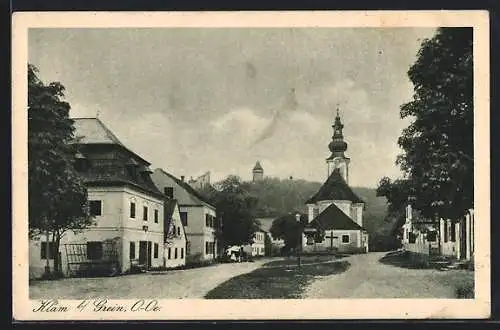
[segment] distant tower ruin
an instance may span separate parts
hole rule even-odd
[[[262,180],[264,176],[264,171],[259,161],[257,161],[252,171],[253,175],[253,179],[254,183],[256,181]]]

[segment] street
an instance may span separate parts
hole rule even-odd
[[[431,269],[406,269],[380,263],[378,260],[384,256],[387,252],[374,252],[366,254],[353,255],[347,258],[351,265],[345,273],[318,278],[304,291],[303,298],[448,298],[452,299],[456,298],[455,293],[456,285],[461,282],[470,281],[473,276],[473,272],[462,270],[454,270],[442,271]]]
[[[206,267],[182,270],[175,270],[155,273],[139,274],[115,277],[87,278],[70,278],[53,281],[34,281],[29,288],[30,299],[50,298],[69,299],[101,298],[118,299],[149,298],[171,299],[182,298],[203,298],[206,293],[225,281],[233,277],[250,272],[271,260],[265,259],[252,262],[222,264]]]

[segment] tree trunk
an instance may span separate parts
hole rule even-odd
[[[59,252],[59,248],[60,244],[61,236],[58,230],[56,230],[53,234],[53,246],[54,252],[53,250],[54,256],[54,273],[58,276],[62,274],[61,263]]]

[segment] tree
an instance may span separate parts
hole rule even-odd
[[[249,194],[247,184],[243,183],[239,177],[231,175],[223,180],[215,184],[213,188],[205,191],[204,192],[216,207],[218,220],[222,225],[219,241],[220,239],[225,246],[253,244],[254,235],[260,225],[254,216],[257,199]]]
[[[54,263],[55,270],[59,271],[59,263],[58,254],[60,241],[66,231],[71,230],[77,231],[85,228],[92,224],[92,219],[89,215],[87,196],[87,192],[83,179],[74,168],[75,155],[77,151],[77,144],[74,138],[73,120],[69,118],[70,105],[62,99],[64,95],[64,86],[56,81],[46,85],[37,76],[38,69],[32,65],[28,65],[28,149],[29,223],[30,237],[36,237],[43,233],[52,239],[55,254]]]
[[[397,162],[405,174],[406,182],[396,182],[391,185],[382,182],[382,186],[392,187],[384,190],[391,204],[400,206],[395,191],[407,185],[415,199],[415,208],[419,210],[424,217],[431,218],[437,216],[455,220],[464,215],[468,209],[473,207],[473,87],[472,28],[440,28],[433,38],[424,40],[419,51],[417,60],[409,70],[408,75],[414,86],[414,95],[411,101],[401,106],[400,112],[401,118],[413,118],[412,123],[405,129],[397,142],[404,152],[398,157]]]
[[[285,244],[285,249],[289,250],[298,246],[299,246],[302,233],[304,228],[307,223],[307,215],[300,213],[300,222],[297,221],[296,214],[295,212],[282,216],[274,220],[271,226],[270,231],[274,239],[283,239]]]

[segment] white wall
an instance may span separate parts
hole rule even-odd
[[[101,215],[95,217],[95,224],[84,230],[76,233],[68,230],[60,241],[61,265],[64,273],[68,275],[68,261],[65,244],[84,244],[89,241],[100,241],[113,240],[116,246],[120,268],[123,273],[130,268],[130,241],[136,242],[136,255],[138,259],[139,241],[152,241],[152,252],[151,266],[155,267],[163,265],[162,253],[163,239],[163,200],[126,187],[88,187],[88,200],[101,200]],[[40,268],[45,267],[45,260],[40,259],[40,242],[35,241],[30,244],[30,270],[30,274],[39,273]],[[135,219],[130,218],[130,201],[136,201],[136,215]],[[148,206],[148,220],[144,221],[142,217],[143,213],[143,206]],[[158,258],[154,258],[154,243],[159,244]],[[154,222],[154,209],[158,209],[158,223]],[[148,226],[148,232],[143,231],[143,224]],[[41,240],[46,240],[42,235]]]
[[[186,235],[182,224],[178,207],[176,206],[172,215],[172,219],[170,225],[168,229],[167,240],[164,245],[162,251],[163,249],[164,266],[168,268],[176,267],[181,266],[186,264]],[[175,257],[175,249],[177,249],[177,257]],[[169,248],[170,250],[170,259],[169,256]]]
[[[363,204],[361,203],[354,203],[353,205],[352,203],[351,214],[352,215],[351,217],[358,225],[363,226]]]
[[[215,258],[213,253],[207,254],[205,250],[205,242],[214,242],[215,232],[215,228],[207,227],[206,224],[206,213],[216,218],[216,213],[214,209],[206,206],[180,206],[180,212],[187,212],[188,220],[185,229],[187,239],[190,243],[190,255],[194,255],[200,253],[203,260],[209,260]],[[216,247],[214,252],[216,254],[217,249]]]
[[[351,201],[339,200],[335,200],[337,201],[333,201],[337,207],[343,211],[347,216],[351,217],[351,207],[352,203]],[[354,221],[356,220],[354,219],[353,219]]]
[[[312,245],[306,245],[306,239],[303,238],[304,245],[303,246],[303,251],[308,252],[326,250],[330,248],[333,243],[333,247],[337,248],[341,251],[349,252],[362,247],[361,235],[361,231],[357,230],[325,230],[325,237],[322,243],[316,243]],[[349,243],[342,243],[342,235],[349,235]],[[333,241],[329,238],[333,235],[338,237],[338,239],[333,239]]]

